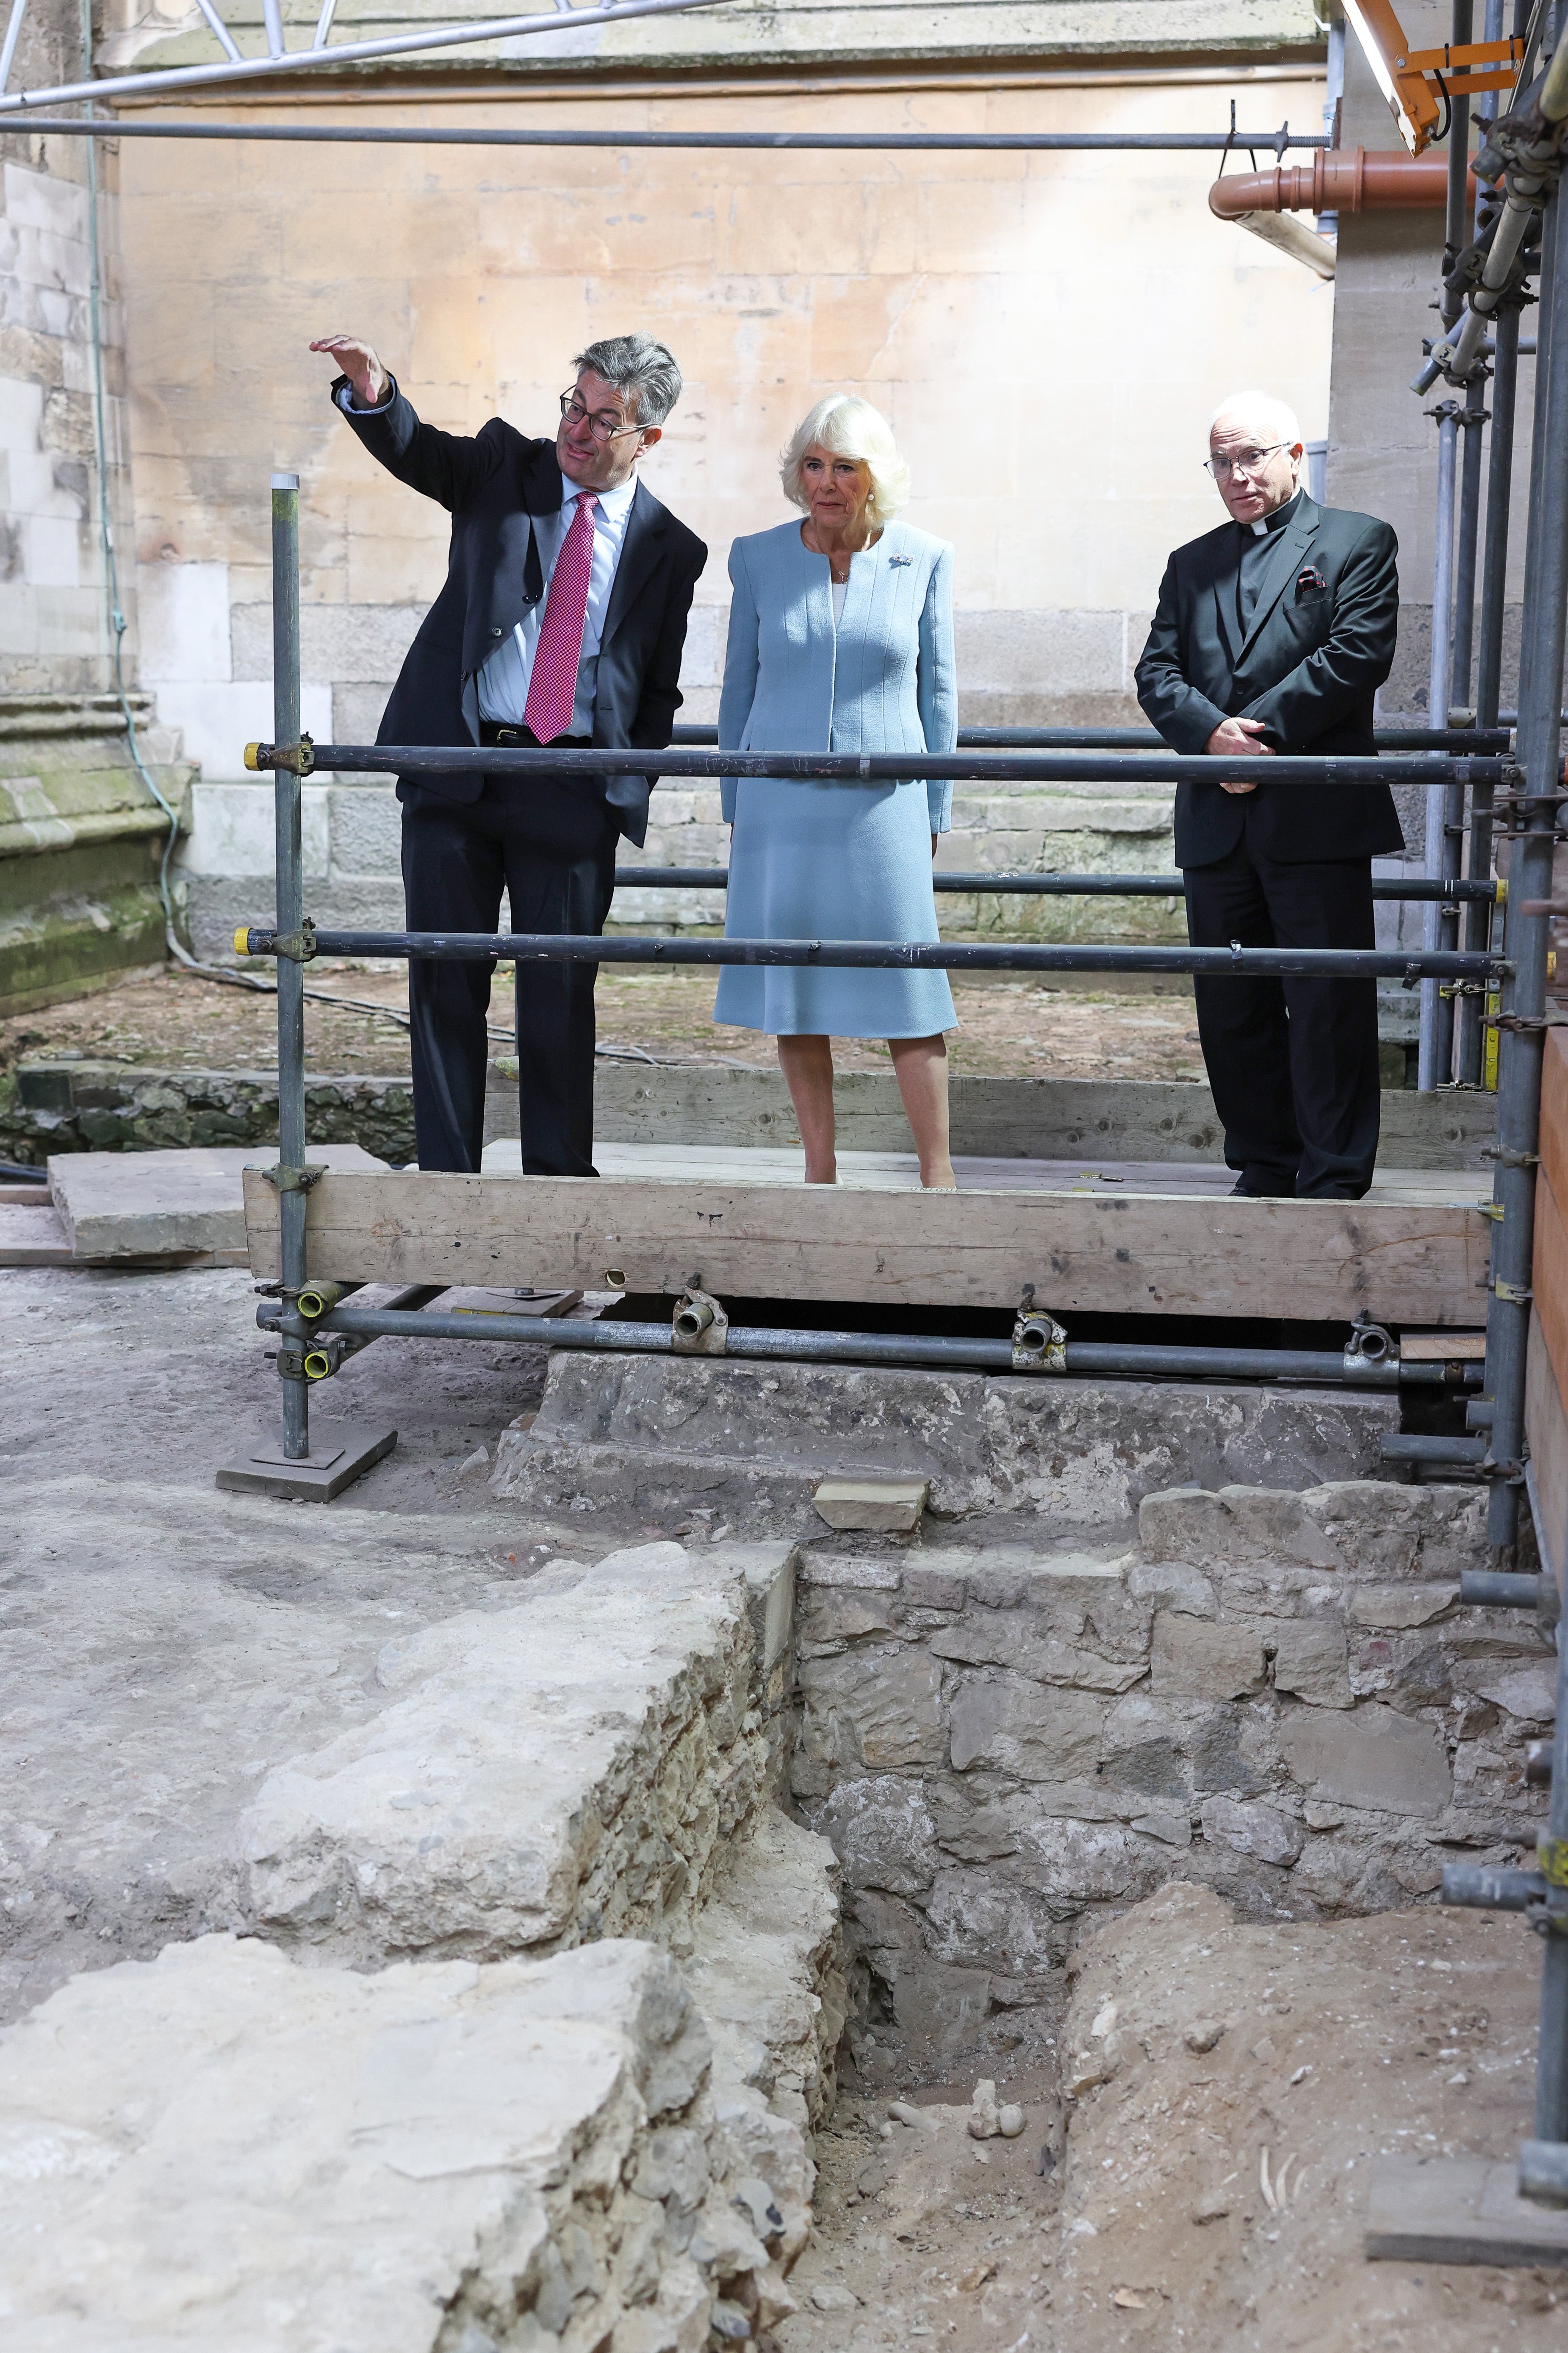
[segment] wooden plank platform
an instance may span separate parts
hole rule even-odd
[[[1111,1163],[1217,1162],[1223,1155],[1223,1134],[1207,1085],[1200,1082],[997,1077],[954,1071],[949,1080],[952,1150],[964,1155],[1054,1160],[1086,1152]],[[787,1090],[778,1069],[612,1059],[607,1052],[595,1064],[594,1132],[602,1144],[761,1145],[795,1142],[797,1134]],[[1496,1096],[1476,1091],[1383,1091],[1378,1164],[1389,1169],[1488,1169],[1483,1150],[1495,1141]],[[834,1088],[841,1147],[858,1152],[902,1152],[908,1146],[908,1126],[895,1079],[889,1071],[838,1072]],[[504,1058],[489,1066],[485,1109],[485,1143],[519,1134],[517,1064]]]
[[[1490,1184],[1478,1174],[1392,1173],[1362,1203],[1235,1200],[1225,1169],[962,1161],[958,1193],[920,1191],[903,1155],[844,1155],[838,1187],[805,1187],[799,1180],[799,1154],[671,1146],[604,1148],[599,1180],[407,1172],[329,1173],[307,1195],[308,1273],[321,1280],[610,1288],[674,1293],[696,1278],[719,1295],[1008,1309],[1028,1286],[1053,1311],[1346,1320],[1360,1312],[1390,1323],[1466,1329],[1475,1326],[1490,1235],[1479,1205]],[[278,1198],[258,1173],[245,1177],[251,1266],[259,1279],[278,1279]]]

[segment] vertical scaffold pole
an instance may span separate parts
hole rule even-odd
[[[1496,728],[1500,702],[1501,661],[1518,373],[1519,307],[1510,301],[1500,310],[1496,322],[1491,430],[1489,435],[1484,553],[1482,556],[1476,695],[1477,728]],[[1458,1078],[1463,1086],[1479,1087],[1485,1068],[1484,993],[1460,997]],[[1488,881],[1491,873],[1493,786],[1489,783],[1472,788],[1469,878]],[[1471,902],[1467,914],[1466,949],[1483,950],[1491,944],[1493,910],[1484,902]]]
[[[1552,1746],[1552,1792],[1546,1829],[1538,1844],[1538,1859],[1548,1884],[1539,2033],[1535,2133],[1538,2142],[1555,2147],[1560,2160],[1568,2139],[1568,1621],[1560,1616],[1557,1627],[1558,1660],[1555,1726]]]
[[[1485,367],[1478,361],[1459,422],[1462,431],[1450,700],[1462,707],[1470,705],[1482,471],[1486,385]],[[1466,787],[1456,781],[1445,787],[1441,871],[1445,882],[1456,882],[1464,871]],[[1455,1005],[1465,1001],[1440,985],[1436,997],[1434,1058],[1439,1084],[1448,1084],[1454,1076]],[[1438,913],[1437,945],[1449,950],[1458,947],[1459,911],[1457,903],[1445,903]]]
[[[1436,728],[1447,726],[1452,664],[1453,568],[1458,404],[1446,399],[1433,412],[1438,423],[1438,472],[1428,708],[1429,723]],[[1435,978],[1424,978],[1420,985],[1418,1087],[1426,1091],[1448,1080],[1448,1070],[1439,1067],[1437,1050],[1438,984]],[[1424,872],[1434,881],[1442,878],[1447,798],[1445,785],[1427,785]],[[1437,947],[1440,909],[1435,901],[1424,906],[1422,946],[1430,952]]]
[[[279,1328],[279,1370],[282,1377],[284,1453],[291,1461],[304,1461],[309,1455],[308,1389],[302,1361],[310,1332],[298,1308],[298,1293],[305,1282],[305,1132],[303,964],[296,957],[279,955],[277,965],[279,1132],[279,1189],[283,1314]],[[299,745],[301,730],[299,552],[299,477],[277,472],[271,478],[274,680],[274,741],[281,746]],[[276,917],[279,933],[299,938],[303,925],[301,781],[298,772],[280,766],[275,771]]]
[[[1521,914],[1520,902],[1550,897],[1556,828],[1565,607],[1568,604],[1568,468],[1544,461],[1568,437],[1568,239],[1561,236],[1560,195],[1554,187],[1548,196],[1542,247],[1540,365],[1546,376],[1537,411],[1536,459],[1526,556],[1518,749],[1526,797],[1513,830],[1510,873],[1509,945],[1514,974],[1510,1011],[1512,1023],[1500,1038],[1498,1132],[1490,1304],[1488,1322],[1488,1372],[1494,1402],[1491,1455],[1499,1472],[1491,1489],[1488,1532],[1493,1546],[1511,1549],[1517,1539],[1524,1429],[1525,1371],[1531,1303],[1536,1160],[1538,1145],[1549,919]]]

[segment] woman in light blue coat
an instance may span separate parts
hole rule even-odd
[[[908,495],[908,473],[885,418],[864,400],[841,393],[816,404],[780,461],[784,491],[807,519],[734,542],[729,565],[733,592],[719,728],[721,749],[951,754],[957,741],[950,545],[896,521]],[[883,783],[726,778],[721,810],[732,828],[726,928],[727,936],[935,942],[939,938],[931,874],[937,836],[951,826],[951,783]],[[926,1187],[952,1187],[944,1030],[956,1023],[949,981],[942,971],[725,966],[713,1018],[774,1035],[805,1145],[808,1184],[836,1181],[832,1035],[887,1039]]]

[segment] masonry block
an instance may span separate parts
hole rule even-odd
[[[1242,1627],[1209,1624],[1164,1611],[1155,1619],[1150,1661],[1151,1685],[1155,1694],[1228,1700],[1260,1691],[1266,1675],[1262,1638]]]

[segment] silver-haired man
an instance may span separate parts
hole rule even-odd
[[[1169,745],[1182,754],[1256,755],[1257,780],[1184,781],[1175,801],[1175,856],[1184,871],[1189,934],[1194,944],[1362,949],[1374,945],[1370,860],[1404,845],[1387,786],[1270,783],[1268,754],[1373,754],[1373,697],[1393,664],[1398,610],[1395,533],[1381,520],[1318,505],[1300,486],[1305,451],[1296,417],[1280,400],[1251,391],[1229,398],[1213,417],[1207,467],[1232,520],[1172,554],[1137,678],[1140,704]],[[1237,1194],[1359,1198],[1372,1183],[1380,1113],[1374,981],[1225,976],[1194,981],[1200,1039]]]
[[[384,744],[663,748],[672,734],[687,617],[708,550],[635,476],[682,389],[674,355],[647,333],[596,341],[579,355],[553,438],[528,438],[497,417],[468,438],[424,424],[370,345],[352,336],[331,335],[310,344],[340,364],[331,396],[369,452],[402,482],[444,505],[453,516],[447,580],[413,642],[376,738]],[[645,840],[649,779],[561,775],[521,781],[486,772],[479,761],[470,773],[400,778],[406,920],[410,929],[494,933],[504,889],[518,932],[598,934],[611,905],[616,839]],[[525,1173],[592,1176],[595,965],[549,963],[517,966],[516,1000],[522,1165]],[[480,1166],[491,963],[430,961],[410,964],[414,1099],[420,1166],[468,1172]]]

